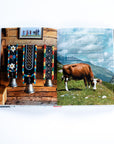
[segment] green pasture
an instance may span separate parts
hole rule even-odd
[[[97,84],[97,90],[95,91],[93,91],[92,86],[90,89],[85,87],[83,80],[78,81],[72,80],[68,82],[68,85],[69,91],[66,91],[65,88],[64,81],[61,81],[62,72],[58,72],[57,75],[57,91],[58,101],[58,105],[107,105],[114,104],[114,85],[110,84],[111,83],[104,82],[101,84]]]

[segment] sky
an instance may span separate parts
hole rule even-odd
[[[114,58],[113,39],[113,30],[111,29],[90,28],[66,28],[64,29],[59,29],[58,32],[58,46],[57,44],[58,51],[58,55],[61,56],[75,57],[81,60],[90,62],[95,65],[99,66],[104,67],[113,72],[114,72]]]

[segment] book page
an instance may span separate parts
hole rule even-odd
[[[113,38],[113,30],[111,29],[95,28],[68,28],[64,29],[59,29],[58,32],[58,40],[57,45],[58,49],[57,56],[57,69],[58,67],[57,76],[57,80],[58,84],[57,85],[58,105],[95,105],[110,104],[114,104],[114,59]],[[63,81],[60,80],[62,79]]]

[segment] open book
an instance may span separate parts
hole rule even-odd
[[[36,28],[2,28],[1,49],[1,85],[0,104],[5,105],[67,105],[93,105],[114,104],[114,62],[113,29],[95,28],[64,28],[58,29],[34,27]]]

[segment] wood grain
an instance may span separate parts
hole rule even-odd
[[[29,98],[24,97],[20,97],[14,98],[16,97],[12,98],[14,97],[10,98],[12,97],[8,97],[8,99],[6,103],[8,105],[39,105],[44,104],[49,105],[47,104],[52,103],[53,106],[53,103],[51,102],[55,102],[56,103],[57,102],[57,98],[49,97],[27,97]]]
[[[7,100],[7,88],[3,86],[0,86],[0,105],[4,105]]]
[[[56,91],[57,86],[52,86],[54,87],[34,87],[35,91],[37,92],[41,92],[46,91],[44,92],[52,91],[50,92]],[[20,91],[24,91],[25,89],[25,87],[17,87],[13,88],[11,87],[7,87],[7,89],[9,92]]]
[[[34,88],[35,92],[36,93],[30,94],[29,94],[23,91],[26,89],[17,90],[19,89],[15,90],[15,89],[12,91],[7,90],[7,93],[8,97],[19,97],[17,96],[24,97],[32,97],[30,96],[39,97],[44,97],[42,96],[49,97],[57,97],[57,93],[55,89],[55,92],[53,89],[50,91],[46,89],[48,88],[45,89],[43,89],[47,91],[37,91],[38,88]]]

